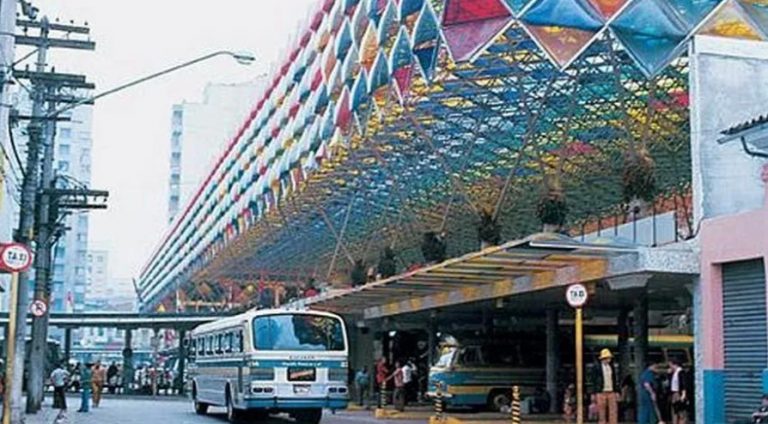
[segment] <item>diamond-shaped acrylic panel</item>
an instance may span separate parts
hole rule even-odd
[[[551,26],[527,26],[528,30],[555,63],[555,64],[561,68],[567,67],[587,46],[594,38],[597,32],[587,31],[577,29]]]
[[[764,34],[768,34],[768,1],[764,0],[739,0],[739,3],[754,23],[761,29]]]
[[[531,0],[505,0],[505,3],[510,10],[515,14],[519,14],[525,7],[530,1]]]
[[[722,0],[666,0],[685,22],[689,30],[698,25]]]
[[[735,0],[728,0],[718,8],[716,12],[703,23],[698,32],[699,34],[741,39],[758,40],[762,40],[766,39],[766,35],[750,17],[742,5]]]
[[[668,65],[684,48],[683,43],[687,34],[685,24],[669,5],[661,0],[635,0],[611,23],[611,29],[645,75],[650,78],[655,75]]]
[[[440,36],[436,14],[430,3],[426,2],[417,21],[413,36],[413,52],[420,66],[423,76],[427,81],[431,81],[433,77],[439,49]]]
[[[512,15],[503,0],[446,0],[443,18],[443,33],[449,50],[455,62],[470,61],[475,57],[506,28],[512,19]]]
[[[600,12],[604,19],[608,20],[621,10],[623,6],[631,0],[589,0],[592,5]]]
[[[536,0],[523,14],[520,19],[523,22],[530,25],[547,26],[555,26],[596,32],[602,28],[604,24],[602,17],[586,0]]]

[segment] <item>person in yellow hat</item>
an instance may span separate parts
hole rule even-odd
[[[593,386],[597,399],[599,424],[618,424],[618,401],[620,388],[619,379],[619,375],[613,362],[613,353],[608,349],[602,349],[599,356],[600,365],[595,368],[593,380]]]

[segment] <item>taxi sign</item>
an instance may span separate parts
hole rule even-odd
[[[44,301],[40,300],[35,300],[30,306],[30,311],[34,317],[40,317],[44,316],[47,312],[47,305]]]
[[[33,256],[31,250],[26,246],[16,243],[11,243],[9,244],[0,244],[0,270],[7,272],[14,273],[22,272],[28,270],[32,264],[33,260]]]
[[[574,308],[579,308],[583,306],[587,302],[588,298],[588,294],[587,290],[585,286],[581,284],[573,284],[568,287],[566,293],[566,299],[570,306]]]

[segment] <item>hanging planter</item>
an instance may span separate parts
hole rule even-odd
[[[480,240],[482,249],[492,246],[500,245],[501,241],[501,228],[496,218],[494,217],[492,212],[484,209],[481,213],[481,219],[478,228],[478,236]]]
[[[543,232],[559,232],[562,228],[566,221],[568,212],[568,207],[565,194],[560,181],[559,177],[545,177],[545,188],[537,207],[537,215],[543,226]]]
[[[363,260],[356,260],[353,267],[350,275],[351,283],[353,287],[357,287],[366,284],[367,280],[367,275],[365,265]]]
[[[438,263],[443,262],[446,258],[446,254],[447,246],[444,240],[444,235],[438,235],[435,231],[424,232],[423,243],[422,241],[421,250],[426,263]]]
[[[643,214],[648,209],[648,205],[653,202],[658,191],[655,176],[655,163],[649,152],[644,148],[637,150],[630,150],[625,158],[623,173],[623,193],[625,201],[629,203],[631,212]]]
[[[384,279],[389,278],[397,274],[397,268],[395,255],[393,251],[390,247],[386,247],[384,251],[379,262],[377,271],[380,277]]]

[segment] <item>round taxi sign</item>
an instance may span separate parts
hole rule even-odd
[[[570,306],[574,308],[579,308],[583,306],[587,302],[588,298],[588,294],[587,290],[585,286],[581,284],[573,284],[568,287],[566,293],[566,299]]]
[[[22,272],[28,269],[32,264],[32,253],[29,248],[21,244],[15,243],[2,245],[0,248],[0,268],[5,271],[10,272]]]
[[[35,300],[30,306],[30,311],[34,317],[40,317],[44,316],[47,312],[47,305],[44,301],[40,300]]]

